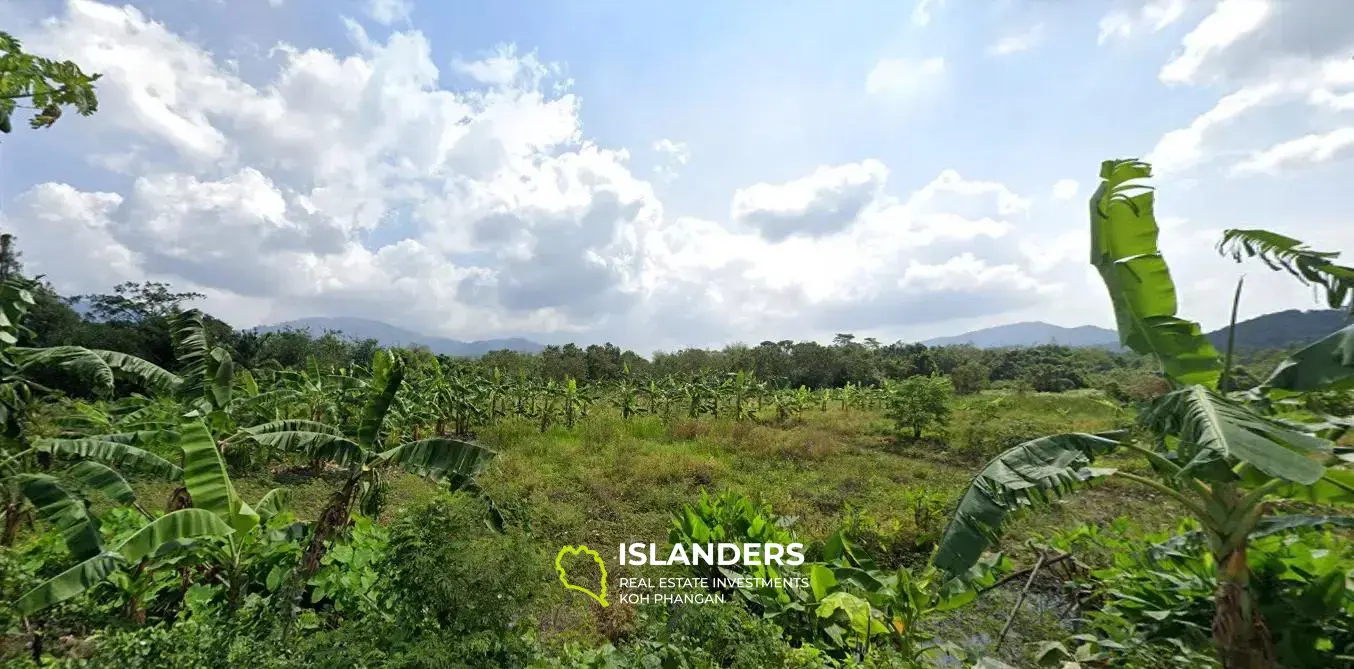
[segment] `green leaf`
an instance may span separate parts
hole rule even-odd
[[[109,499],[122,504],[132,504],[135,500],[135,493],[125,479],[116,471],[98,462],[90,460],[86,460],[77,463],[65,471],[68,475],[80,481],[82,485],[97,490]]]
[[[138,530],[115,548],[96,555],[29,591],[20,598],[17,606],[22,613],[27,615],[77,595],[103,580],[121,564],[138,562],[164,544],[197,537],[229,535],[233,530],[215,515],[202,509],[187,508],[179,510],[161,517]]]
[[[1166,376],[1180,383],[1216,386],[1222,369],[1218,353],[1205,336],[1197,323],[1179,318],[1175,284],[1158,246],[1158,227],[1154,214],[1154,196],[1150,188],[1137,181],[1151,176],[1150,164],[1132,160],[1112,160],[1102,163],[1100,175],[1102,182],[1090,201],[1091,238],[1091,263],[1100,273],[1113,303],[1121,343],[1136,352],[1157,357]]]
[[[54,525],[60,531],[69,550],[78,559],[85,559],[98,554],[103,550],[98,519],[89,514],[84,499],[62,486],[56,478],[46,474],[26,473],[15,477],[25,498],[36,508],[39,518]]]
[[[357,442],[365,452],[378,447],[380,434],[385,418],[394,399],[400,388],[405,372],[403,361],[395,354],[385,350],[379,350],[373,358],[373,377],[370,384],[370,392],[366,404],[363,409],[357,436]]]
[[[837,585],[837,580],[831,569],[821,564],[814,564],[810,571],[810,582],[815,600],[823,600],[828,594],[831,589]]]
[[[343,467],[355,462],[362,461],[363,451],[359,445],[346,437],[326,432],[293,431],[251,433],[251,438],[259,444],[285,452],[305,454],[310,459],[332,461]]]
[[[121,564],[121,557],[112,553],[100,553],[76,565],[30,590],[22,596],[16,604],[16,608],[24,615],[30,615],[39,610],[66,600],[79,594],[108,577]]]
[[[1325,470],[1324,462],[1332,456],[1332,444],[1326,440],[1294,430],[1259,415],[1246,406],[1197,384],[1171,392],[1157,399],[1142,417],[1143,424],[1156,432],[1180,437],[1184,457],[1188,460],[1184,471],[1191,472],[1218,456],[1250,464],[1268,475],[1309,486],[1320,479]]]
[[[171,391],[181,383],[179,377],[143,359],[120,352],[92,349],[76,346],[58,346],[45,348],[11,348],[17,364],[23,369],[32,366],[53,365],[68,369],[83,377],[91,379],[100,392],[107,394],[113,391],[115,377],[130,379],[153,391],[166,393]]]
[[[259,523],[259,517],[237,495],[226,471],[225,465],[217,446],[209,430],[201,421],[193,421],[184,425],[180,441],[184,456],[184,484],[192,499],[193,507],[214,513],[231,527],[243,534]]]
[[[1292,392],[1308,392],[1320,390],[1354,388],[1354,325],[1350,325],[1298,351],[1280,362],[1262,386]]]
[[[453,490],[463,487],[471,480],[496,453],[476,443],[441,437],[406,443],[383,452],[377,458],[377,462],[400,465],[411,472],[437,482],[447,480]]]
[[[1272,270],[1285,271],[1306,285],[1316,285],[1325,290],[1328,307],[1335,309],[1349,309],[1354,316],[1354,268],[1333,264],[1341,253],[1315,251],[1299,240],[1262,229],[1229,229],[1224,231],[1223,237],[1218,246],[1219,253],[1232,256],[1235,261],[1240,262],[1244,256],[1258,258]]]
[[[1095,458],[1118,448],[1119,442],[1105,436],[1077,433],[1070,433],[1043,437],[1023,443],[1006,451],[987,463],[971,482],[942,534],[932,564],[952,578],[967,572],[999,535],[1012,513],[1024,507],[1043,503],[1072,491],[1091,480],[1112,474],[1114,470],[1091,468]]]
[[[266,523],[275,515],[285,510],[290,503],[291,492],[284,488],[274,488],[264,495],[255,506],[261,522]]]
[[[159,456],[126,443],[139,438],[136,433],[121,435],[105,435],[98,437],[78,439],[64,439],[50,438],[35,440],[35,448],[40,451],[60,455],[74,456],[85,459],[96,460],[121,470],[131,470],[156,476],[164,480],[173,481],[179,480],[183,474],[181,468]]]
[[[1354,517],[1348,516],[1318,515],[1295,515],[1269,516],[1260,518],[1247,536],[1251,540],[1302,528],[1341,527],[1345,528],[1354,527]],[[1204,540],[1204,534],[1198,530],[1176,535],[1165,541],[1149,547],[1149,555],[1155,559],[1160,559],[1178,551],[1190,544]]]

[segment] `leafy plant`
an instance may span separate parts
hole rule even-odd
[[[1259,410],[1218,392],[1225,366],[1196,323],[1177,317],[1175,287],[1157,245],[1153,193],[1137,181],[1150,175],[1150,166],[1136,161],[1106,161],[1101,168],[1102,183],[1091,201],[1092,262],[1100,272],[1114,304],[1122,344],[1155,358],[1176,389],[1151,403],[1140,423],[1157,438],[1152,447],[1090,435],[1061,435],[1034,440],[1007,451],[986,465],[964,494],[938,548],[936,564],[953,575],[970,566],[997,535],[1011,512],[1075,490],[1093,479],[1111,475],[1144,485],[1174,500],[1200,523],[1216,567],[1218,582],[1212,633],[1221,662],[1228,668],[1273,666],[1274,648],[1251,588],[1247,552],[1249,537],[1269,508],[1264,498],[1271,495],[1301,496],[1327,501],[1350,498],[1352,471],[1330,467],[1338,463],[1330,442],[1262,415]],[[1143,456],[1153,469],[1153,478],[1092,465],[1098,456],[1122,447]]]
[[[929,376],[911,376],[899,382],[890,382],[885,385],[887,415],[897,424],[900,431],[905,428],[911,429],[913,439],[920,439],[924,429],[933,425],[941,427],[947,425],[950,414],[949,402],[955,390],[947,377],[933,375]]]

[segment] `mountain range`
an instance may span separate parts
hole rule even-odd
[[[521,338],[510,338],[468,341],[429,336],[374,320],[354,317],[309,317],[256,328],[259,333],[288,330],[308,330],[312,336],[319,336],[328,331],[338,331],[345,337],[356,339],[375,339],[383,346],[423,345],[435,354],[463,357],[476,357],[490,351],[506,349],[534,354],[544,349],[543,345]]]
[[[1118,350],[1120,346],[1117,331],[1094,326],[1064,327],[1036,321],[1011,324],[982,329],[954,336],[935,338],[922,342],[928,346],[971,344],[980,348],[991,348],[1053,344],[1077,347],[1102,347]],[[1287,310],[1256,317],[1237,323],[1235,342],[1238,351],[1285,348],[1314,341],[1350,323],[1348,314],[1338,310]],[[1205,334],[1220,352],[1226,347],[1228,335],[1226,327]]]
[[[468,341],[429,336],[371,319],[344,317],[311,317],[256,328],[260,332],[288,330],[308,330],[314,337],[331,330],[356,339],[374,338],[383,346],[423,345],[436,354],[473,357],[495,350],[507,349],[532,354],[543,350],[544,345],[522,338],[510,338]],[[1038,321],[1009,324],[981,329],[959,335],[929,339],[922,342],[928,346],[971,344],[980,348],[993,348],[1055,344],[1076,347],[1101,347],[1116,350],[1120,348],[1117,331],[1095,326],[1064,327]],[[1337,310],[1288,310],[1251,318],[1237,324],[1236,347],[1239,352],[1276,348],[1287,348],[1314,341],[1348,324],[1348,314]],[[1226,347],[1227,329],[1223,328],[1206,334],[1220,351]]]

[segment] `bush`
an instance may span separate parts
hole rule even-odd
[[[909,377],[900,382],[886,384],[886,410],[888,417],[894,421],[898,430],[911,429],[913,439],[920,439],[923,429],[933,425],[943,428],[948,424],[950,413],[949,402],[955,390],[948,378],[934,375]]]
[[[462,492],[454,495],[441,495],[409,511],[391,527],[387,557],[381,569],[397,607],[397,617],[407,628],[459,643],[463,657],[475,657],[488,664],[502,663],[525,652],[522,630],[531,628],[531,606],[550,585],[553,575],[550,559],[538,551],[521,531],[511,527],[502,535],[487,528],[485,503]]]

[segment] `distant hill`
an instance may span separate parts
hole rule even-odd
[[[382,346],[423,345],[436,354],[466,357],[477,357],[489,351],[507,349],[527,353],[535,353],[544,349],[543,345],[521,338],[492,339],[468,342],[445,338],[428,336],[371,319],[343,317],[310,317],[256,328],[260,333],[285,330],[308,330],[312,336],[319,336],[328,330],[339,331],[346,337],[357,339],[376,339]]]
[[[1021,322],[982,329],[955,336],[935,338],[921,342],[928,346],[938,346],[971,344],[980,348],[992,348],[1054,344],[1076,347],[1089,347],[1120,348],[1116,331],[1089,325],[1070,328],[1039,322]]]
[[[1238,323],[1235,342],[1238,351],[1299,347],[1315,341],[1349,324],[1348,313],[1337,310],[1287,310],[1253,318]],[[1224,351],[1227,344],[1227,327],[1206,334],[1210,340],[1219,351]]]

